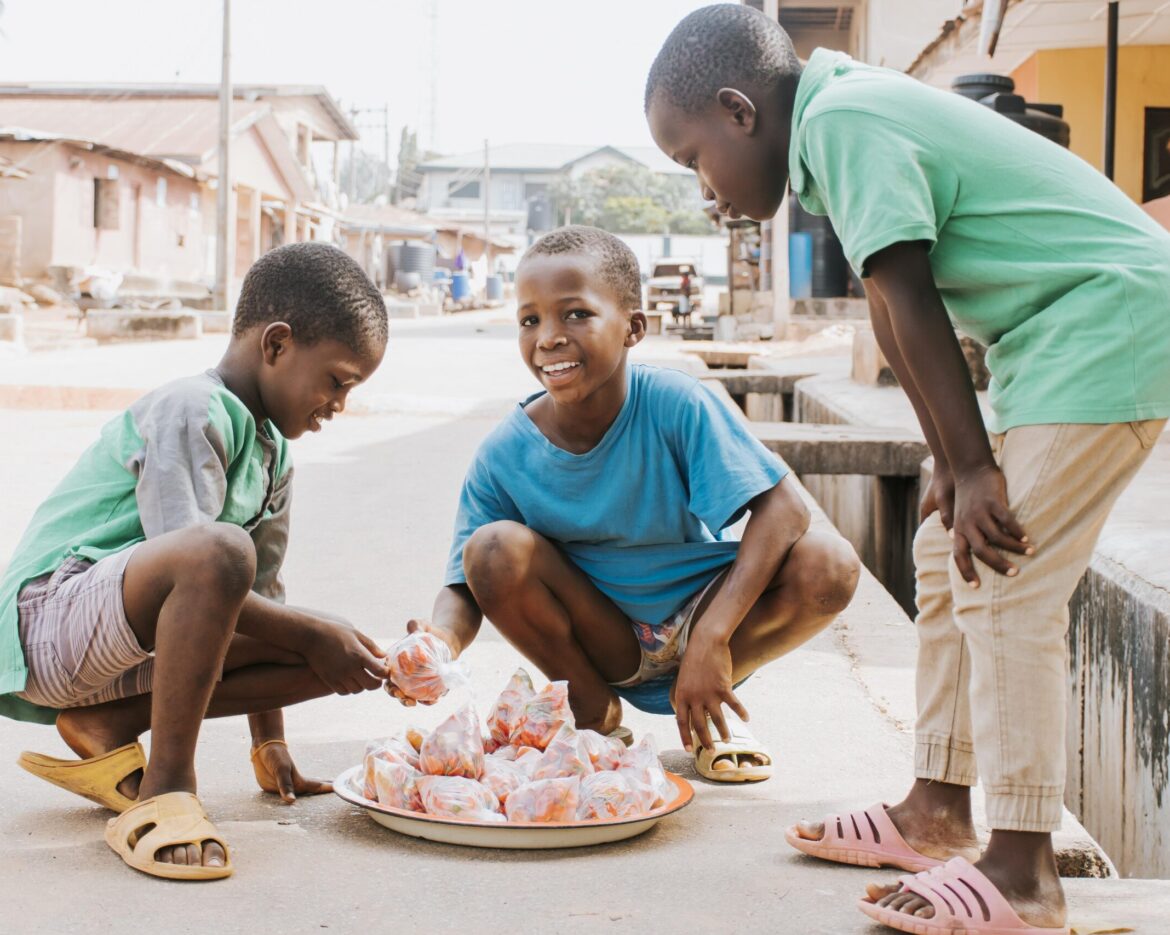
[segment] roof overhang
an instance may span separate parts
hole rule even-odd
[[[146,156],[96,142],[59,134],[22,127],[0,127],[0,141],[23,142],[54,142],[161,171],[167,171],[197,181],[204,181],[210,176],[185,162],[171,158]]]

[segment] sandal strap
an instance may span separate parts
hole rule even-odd
[[[1027,931],[1027,927],[992,882],[977,868],[962,857],[955,857],[941,865],[914,875],[899,877],[903,891],[913,893],[927,900],[935,910],[934,923],[944,924],[951,920],[959,924],[973,923],[1009,929],[1018,928]]]
[[[199,846],[208,841],[218,843],[228,855],[228,846],[208,817],[197,797],[191,793],[175,792],[163,794],[141,802],[115,820],[120,835],[137,857],[141,851],[143,857],[152,860],[159,849],[172,846],[190,844]],[[129,846],[129,840],[139,829],[153,823],[154,827]]]

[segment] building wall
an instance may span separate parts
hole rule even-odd
[[[65,166],[65,159],[59,144],[39,144],[4,142],[0,144],[0,154],[30,171],[28,178],[0,180],[0,215],[16,215],[22,218],[21,275],[27,278],[39,277],[51,262],[53,221],[54,181],[59,168]]]
[[[454,170],[426,171],[424,188],[421,193],[424,210],[456,208],[472,212],[483,210],[483,176],[469,178],[460,171]],[[491,210],[516,211],[526,210],[527,206],[524,196],[524,185],[530,183],[550,183],[558,177],[557,173],[545,172],[536,173],[498,172],[491,176]],[[480,184],[479,195],[473,198],[453,198],[449,196],[449,186],[457,180]]]
[[[1070,149],[1100,170],[1103,161],[1104,93],[1105,50],[1100,47],[1039,51],[1011,75],[1017,82],[1017,90],[1031,101],[1063,104],[1070,128]],[[1146,107],[1170,107],[1170,46],[1122,46],[1119,50],[1115,153],[1115,181],[1124,192],[1136,201],[1141,200],[1144,122],[1144,112]]]

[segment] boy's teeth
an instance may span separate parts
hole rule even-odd
[[[542,370],[547,373],[553,373],[565,370],[577,366],[578,364],[571,362],[563,362],[555,364],[543,366]]]

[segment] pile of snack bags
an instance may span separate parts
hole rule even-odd
[[[390,807],[442,817],[473,821],[557,823],[628,818],[647,813],[671,799],[674,794],[649,736],[629,749],[618,739],[590,730],[576,730],[568,701],[567,682],[553,682],[537,692],[523,668],[515,673],[489,712],[486,737],[470,702],[427,734],[415,728],[366,746],[363,797]],[[435,700],[446,691],[445,680],[434,669],[451,665],[449,649],[430,633],[416,634],[394,648],[390,659],[391,679],[401,694],[416,700]]]

